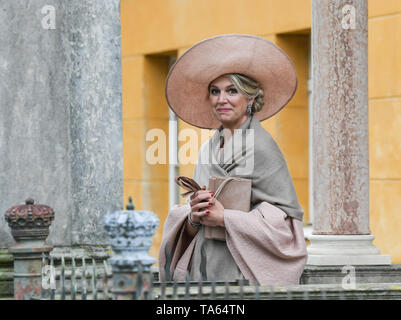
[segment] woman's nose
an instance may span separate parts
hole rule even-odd
[[[222,93],[221,91],[218,97],[218,103],[223,103],[227,101],[226,97],[225,92],[222,91]]]

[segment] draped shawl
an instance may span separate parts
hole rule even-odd
[[[276,206],[282,210],[289,216],[302,221],[303,215],[303,211],[299,204],[295,190],[285,159],[278,146],[270,134],[261,125],[259,121],[256,117],[252,116],[237,130],[228,142],[225,143],[223,157],[219,157],[220,148],[221,142],[224,138],[224,132],[222,127],[214,134],[212,138],[201,147],[194,173],[194,179],[199,185],[208,187],[209,176],[235,176],[250,179],[252,180],[251,207],[252,208],[264,201]]]
[[[226,233],[226,241],[205,238],[203,225],[192,240],[185,232],[185,222],[190,209],[188,202],[181,206],[176,206],[171,209],[164,225],[163,235],[159,258],[160,276],[162,280],[169,279],[183,280],[188,276],[194,280],[204,279],[211,280],[236,280],[240,278],[248,279],[251,283],[268,284],[297,284],[304,268],[307,256],[302,224],[303,211],[299,204],[293,183],[285,160],[279,148],[269,133],[263,129],[257,117],[251,116],[228,140],[222,127],[201,147],[193,177],[201,186],[208,185],[209,176],[234,176],[252,179],[251,212],[243,212],[236,210],[224,209],[224,217]],[[225,138],[224,149],[220,147]]]

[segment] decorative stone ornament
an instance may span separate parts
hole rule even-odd
[[[142,210],[135,210],[130,196],[129,202],[125,210],[118,211],[107,214],[104,218],[104,226],[110,238],[114,254],[109,260],[113,270],[113,294],[115,300],[123,300],[142,299],[148,294],[152,276],[150,268],[157,260],[148,254],[148,250],[152,244],[152,238],[156,229],[159,224],[159,219],[153,212]]]
[[[12,235],[17,242],[31,240],[45,240],[49,234],[49,228],[54,218],[54,210],[50,207],[46,205],[35,205],[33,199],[29,198],[25,201],[25,205],[20,205],[14,206],[7,210],[5,214],[5,219],[10,226]]]
[[[47,257],[53,248],[45,244],[45,240],[49,234],[49,228],[54,218],[54,212],[52,208],[46,205],[35,205],[33,199],[30,198],[25,201],[25,205],[20,205],[14,206],[7,210],[5,214],[5,219],[10,226],[12,235],[16,242],[9,250],[13,255],[14,269],[14,300],[29,300],[34,296],[39,297],[42,289],[42,263],[43,255]]]
[[[104,226],[111,240],[111,244],[115,253],[109,261],[114,266],[122,268],[131,268],[136,271],[139,264],[143,266],[143,271],[148,271],[151,265],[157,260],[149,255],[148,251],[152,244],[152,238],[156,229],[159,224],[159,219],[153,212],[142,210],[135,210],[130,197],[130,202],[127,206],[127,210],[116,211],[108,214],[104,217]]]

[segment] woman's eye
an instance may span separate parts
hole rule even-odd
[[[231,88],[227,91],[231,94],[235,94],[238,93],[237,89],[233,88]]]
[[[219,90],[214,88],[213,87],[210,91],[211,94],[213,95],[217,95],[219,92]]]

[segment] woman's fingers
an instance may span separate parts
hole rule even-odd
[[[197,218],[197,221],[199,218],[199,220],[203,217],[209,215],[210,211],[209,213],[208,210],[203,210],[205,211],[198,211],[192,212],[192,216]]]
[[[208,191],[197,191],[195,197],[191,199],[190,203],[191,207],[192,207],[197,204],[203,201],[211,199],[213,195],[214,194]]]
[[[211,204],[212,206],[212,202],[210,201],[206,201],[208,202],[200,202],[193,206],[191,206],[193,212],[194,211],[198,211],[205,208],[210,206]]]
[[[197,196],[198,192],[202,192],[202,191],[206,190],[206,186],[204,186],[199,190],[197,191],[192,193],[190,197],[191,200],[195,198]]]
[[[197,196],[205,194],[208,194],[213,193],[211,191],[207,190],[199,190],[197,191],[191,195],[191,200],[196,198]]]

